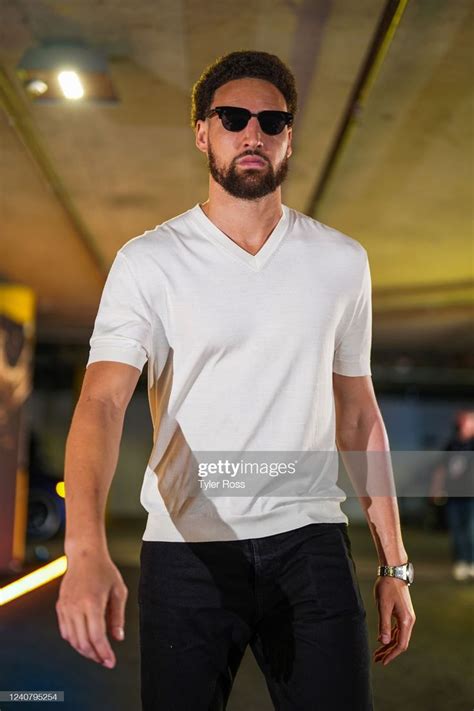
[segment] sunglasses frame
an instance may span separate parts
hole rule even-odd
[[[293,114],[289,112],[277,110],[266,110],[256,113],[254,113],[249,110],[242,107],[228,106],[217,106],[210,110],[206,116],[206,118],[210,118],[216,114],[218,115],[221,120],[222,124],[226,130],[237,133],[245,129],[252,116],[257,117],[261,130],[267,135],[280,135],[286,126],[290,127],[293,122]],[[247,121],[243,127],[234,131],[224,125],[222,113],[227,109],[236,109],[247,112]],[[284,118],[285,122],[281,130],[276,133],[267,133],[264,129],[260,120],[260,116],[263,114],[279,114]]]

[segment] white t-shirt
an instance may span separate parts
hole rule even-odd
[[[97,361],[119,361],[141,369],[148,360],[148,394],[154,433],[152,450],[146,467],[140,500],[149,516],[142,540],[175,541],[233,540],[266,536],[318,522],[349,522],[339,503],[347,498],[337,482],[334,405],[332,372],[353,376],[370,375],[371,327],[371,282],[367,251],[358,241],[283,204],[281,219],[257,254],[252,256],[212,223],[197,202],[193,208],[128,241],[117,253],[104,287],[90,343],[88,365]],[[279,461],[281,474],[267,474]]]

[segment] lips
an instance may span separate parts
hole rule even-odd
[[[250,157],[239,160],[239,164],[249,166],[264,166],[265,164],[265,160],[264,162],[261,158],[253,157]]]

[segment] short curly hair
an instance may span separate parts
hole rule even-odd
[[[221,86],[229,81],[241,78],[257,78],[267,80],[276,86],[285,98],[288,111],[295,114],[297,109],[297,93],[295,79],[291,71],[276,55],[261,51],[240,50],[229,53],[218,58],[204,70],[192,89],[191,126],[193,130],[198,120],[204,120],[211,106],[215,91]]]

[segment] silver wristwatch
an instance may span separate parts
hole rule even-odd
[[[409,560],[407,563],[395,566],[386,566],[384,565],[378,566],[377,573],[378,576],[386,576],[395,577],[404,580],[408,586],[412,584],[414,580],[414,566]]]

